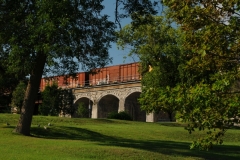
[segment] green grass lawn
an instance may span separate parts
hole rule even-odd
[[[34,159],[52,160],[53,159],[59,160],[61,159],[65,160],[76,159],[98,159],[102,160],[127,159],[141,160],[142,159],[150,160],[181,159],[191,160],[189,159],[230,160],[240,159],[240,129],[236,129],[228,130],[224,139],[224,144],[216,146],[210,151],[189,150],[189,146],[193,140],[200,136],[201,132],[196,132],[190,135],[183,127],[181,124],[175,123],[151,123],[126,121],[103,119],[80,119],[53,117],[35,116],[33,118],[31,132],[32,136],[30,137],[19,135],[12,132],[18,120],[19,115],[5,114],[0,114],[0,159],[6,160],[25,159],[29,160]],[[46,130],[43,128],[49,123],[53,124]],[[6,121],[11,124],[8,126],[6,125]],[[40,123],[40,127],[36,126]]]

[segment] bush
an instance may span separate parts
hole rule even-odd
[[[21,80],[13,92],[12,95],[11,103],[12,107],[17,107],[17,113],[21,113],[21,109],[23,104],[25,92],[27,87],[27,84],[22,81]]]
[[[124,111],[120,111],[119,113],[115,112],[110,112],[112,113],[108,114],[107,118],[109,119],[113,119],[126,120],[132,120],[132,118],[128,113]]]
[[[89,112],[88,108],[83,104],[85,103],[80,102],[77,109],[77,114],[82,118],[88,118],[89,116]]]

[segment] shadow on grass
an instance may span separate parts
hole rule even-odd
[[[186,127],[187,125],[188,124],[174,122],[158,122],[157,124],[164,126],[173,127]]]
[[[196,157],[205,159],[224,160],[234,160],[240,158],[240,146],[228,146],[224,145],[220,146],[215,146],[211,151],[207,151],[191,150],[189,148],[190,143],[182,142],[168,141],[158,140],[160,141],[155,141],[137,140],[127,139],[115,136],[110,136],[104,135],[100,133],[76,127],[70,127],[62,126],[60,127],[52,127],[46,130],[42,128],[32,128],[31,132],[33,136],[38,138],[53,139],[61,139],[78,140],[91,141],[99,143],[99,145],[108,146],[113,146],[131,148],[150,151],[167,155],[176,155],[186,157]]]
[[[3,126],[0,128],[10,128],[15,129],[17,127],[13,126]]]
[[[189,124],[185,123],[171,122],[158,122],[157,124],[164,126],[171,127],[185,127]],[[240,130],[240,126],[231,126],[233,127],[229,128],[230,129]]]

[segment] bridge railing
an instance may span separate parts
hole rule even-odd
[[[87,86],[93,86],[110,85],[114,85],[120,83],[130,83],[138,81],[142,80],[141,79],[141,75],[137,74],[139,75],[135,75],[120,77],[103,78],[101,79],[95,79],[87,81],[76,81],[71,83],[71,82],[67,84],[60,86],[58,87],[65,88],[79,88]]]

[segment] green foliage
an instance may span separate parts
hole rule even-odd
[[[32,109],[36,98],[41,78],[43,73],[62,74],[74,73],[80,66],[84,69],[91,69],[105,66],[111,62],[108,51],[111,42],[115,39],[114,35],[115,27],[114,23],[108,20],[108,16],[102,14],[102,0],[97,1],[93,0],[70,0],[58,1],[36,0],[0,0],[1,11],[0,12],[0,58],[4,57],[4,65],[7,72],[16,76],[20,74],[24,77],[29,76],[29,81],[22,109],[24,112],[21,116],[17,125],[16,132],[26,135],[30,135],[31,118],[33,113]],[[55,115],[57,110],[53,109],[51,114]]]
[[[215,144],[222,144],[224,134],[228,128],[232,127],[239,122],[240,110],[240,101],[239,88],[236,86],[240,78],[239,75],[239,40],[240,29],[237,23],[240,19],[236,16],[239,12],[239,4],[234,1],[200,1],[196,0],[186,1],[181,1],[174,0],[170,1],[164,1],[164,4],[168,6],[167,15],[170,19],[176,22],[179,27],[178,31],[171,27],[172,22],[166,23],[163,18],[155,19],[154,23],[133,28],[129,25],[119,33],[119,45],[123,47],[127,44],[134,47],[129,54],[137,54],[141,61],[143,77],[142,81],[143,87],[140,102],[143,108],[149,112],[161,110],[177,110],[179,119],[190,124],[185,128],[191,133],[197,129],[201,131],[208,130],[205,135],[194,142],[191,148],[198,147],[201,149],[209,149]],[[152,70],[148,72],[150,67]]]
[[[157,10],[154,8],[156,7],[158,3],[157,1],[147,0],[116,0],[115,20],[119,25],[121,29],[121,24],[120,22],[122,18],[131,17],[132,21],[131,23],[134,27],[143,24],[147,24],[152,22],[152,18],[151,20],[152,15],[156,15],[157,14]],[[139,17],[140,14],[142,18],[143,17],[146,17],[146,19],[144,18],[143,19]],[[122,11],[124,12],[119,12],[120,9],[124,10]]]
[[[213,144],[221,144],[223,141],[223,137],[227,129],[232,127],[239,122],[240,110],[240,100],[239,89],[235,87],[239,80],[239,69],[240,65],[239,60],[239,51],[238,49],[240,44],[239,39],[240,29],[238,23],[240,19],[238,15],[240,8],[239,3],[233,0],[227,1],[215,0],[217,1],[202,1],[196,0],[184,1],[173,0],[169,1],[163,1],[169,8],[168,16],[174,20],[181,27],[181,31],[185,34],[185,40],[183,44],[184,48],[189,51],[180,58],[183,60],[179,66],[181,81],[178,87],[179,94],[177,98],[179,114],[182,120],[189,123],[189,125],[186,129],[191,133],[196,129],[201,130],[207,130],[206,136],[200,138],[194,142],[191,148],[198,147],[201,149],[207,149],[211,148]]]
[[[120,111],[119,113],[117,112],[112,112],[108,114],[107,118],[109,119],[113,119],[126,120],[132,120],[132,118],[128,113],[124,111]]]
[[[52,84],[54,85],[47,85],[44,90],[41,94],[42,94],[42,103],[39,108],[39,111],[41,115],[43,115],[48,116],[46,115],[56,116],[60,113],[59,106],[59,100],[60,102],[59,95],[59,90],[57,84]]]
[[[85,104],[81,102],[78,104],[77,113],[81,118],[85,118],[89,117],[89,112],[88,107],[84,105]]]
[[[0,19],[2,31],[0,35],[2,47],[1,54],[4,55],[8,55],[6,63],[8,70],[14,73],[20,72],[24,72],[26,75],[31,73],[32,68],[32,64],[36,63],[36,54],[46,54],[47,58],[46,63],[49,67],[56,67],[56,69],[62,69],[69,72],[76,68],[77,60],[83,64],[82,67],[91,68],[101,67],[107,64],[111,60],[108,55],[107,49],[110,45],[109,43],[113,40],[114,28],[114,24],[108,20],[106,15],[101,15],[100,12],[104,8],[101,4],[101,1],[94,1],[90,0],[84,1],[72,1],[74,0],[56,1],[52,2],[39,0],[35,1],[25,1],[21,0],[15,1],[1,1],[2,10]],[[73,58],[77,58],[74,61]]]
[[[11,103],[12,93],[15,90],[17,85],[18,85],[20,80],[24,80],[23,75],[20,74],[22,73],[18,73],[17,76],[8,72],[7,71],[7,67],[5,63],[6,63],[6,56],[0,54],[0,112],[6,111],[9,112],[11,111],[11,106],[8,105]]]
[[[134,54],[138,56],[140,60],[142,77],[142,93],[139,100],[142,108],[148,112],[158,112],[162,110],[170,114],[176,110],[177,105],[176,98],[178,94],[173,88],[181,81],[179,72],[178,67],[181,61],[180,57],[182,53],[181,45],[182,37],[179,31],[171,26],[171,22],[160,16],[150,18],[154,21],[149,24],[144,24],[134,28],[130,25],[123,28],[118,34],[118,45],[123,48],[130,46],[132,46],[129,55],[130,56]],[[146,19],[146,17],[142,17],[142,19]]]
[[[69,114],[71,115],[75,111],[73,105],[73,96],[71,90],[67,90],[59,88],[58,87],[56,83],[52,84],[54,85],[47,85],[42,93],[42,97],[43,99],[42,103],[39,108],[39,111],[41,115],[45,115],[57,116],[60,114],[64,115]]]
[[[60,88],[58,89],[59,93],[59,101],[58,106],[59,104],[59,109],[62,115],[66,115],[67,114],[72,115],[75,111],[75,109],[73,105],[74,97],[71,89],[62,89]]]
[[[15,89],[12,94],[12,100],[11,98],[12,107],[17,107],[18,113],[21,113],[21,110],[24,99],[24,97],[27,85],[22,81],[20,81],[20,82]]]

